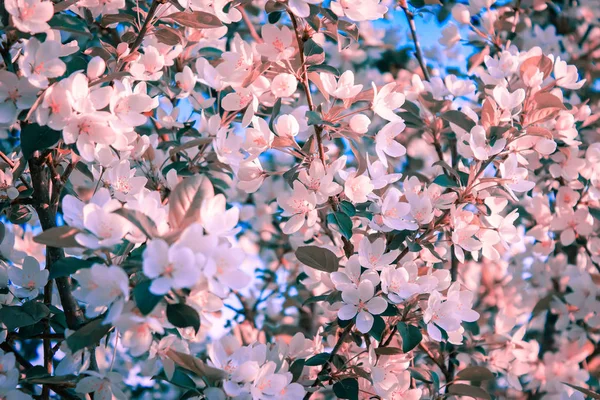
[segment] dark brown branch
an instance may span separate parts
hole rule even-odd
[[[58,197],[51,203],[50,184],[51,184],[49,175],[44,163],[44,158],[39,156],[34,156],[29,161],[30,172],[34,191],[33,193],[34,207],[37,213],[43,230],[47,230],[56,227],[56,215],[58,207]],[[56,283],[61,302],[65,315],[68,327],[73,330],[78,329],[85,319],[83,313],[71,291],[71,281],[69,277],[56,278]],[[63,249],[51,247],[47,247],[46,252],[46,268],[51,269],[55,262],[64,257]],[[62,185],[58,182],[52,182],[53,185]]]

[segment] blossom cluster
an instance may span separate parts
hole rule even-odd
[[[539,0],[525,2],[400,0],[279,0],[275,1],[121,0],[6,0],[0,7],[2,26],[0,46],[0,383],[1,399],[168,398],[287,400],[315,398],[370,399],[504,398],[597,399],[600,376],[600,152],[596,62],[600,56],[600,15],[592,1],[561,5]],[[439,41],[423,50],[416,23],[433,15],[442,26]]]

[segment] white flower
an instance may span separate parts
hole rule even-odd
[[[157,239],[148,242],[143,254],[143,271],[145,275],[152,279],[152,283],[150,287],[151,292],[158,295],[166,294],[172,289],[190,288],[194,286],[200,277],[200,271],[195,264],[195,255],[189,248],[176,244],[169,246],[163,239]]]
[[[346,16],[350,19],[357,22],[371,20],[377,20],[382,18],[387,13],[388,9],[387,7],[381,4],[380,0],[342,0],[338,2],[332,2],[330,6],[333,12],[340,16]]]
[[[289,5],[290,9],[293,13],[295,15],[301,18],[307,18],[310,14],[310,9],[309,4],[313,4],[315,5],[320,4],[323,0],[289,0]]]
[[[308,190],[300,181],[295,181],[293,185],[293,193],[284,193],[277,197],[277,202],[284,211],[281,216],[291,217],[284,225],[282,229],[285,234],[291,234],[301,229],[304,224],[308,227],[312,227],[316,222],[318,216],[316,208],[316,194]]]
[[[355,171],[347,176],[344,186],[344,192],[348,199],[354,203],[363,203],[368,200],[367,196],[371,193],[374,188],[369,177],[364,175],[356,176]]]
[[[0,73],[0,124],[12,125],[18,116],[19,111],[28,109],[34,104],[37,97],[37,93],[39,89],[31,85],[27,79],[23,77],[19,78],[14,74],[3,69]]]
[[[273,94],[277,97],[288,97],[292,96],[295,92],[297,88],[298,83],[294,75],[286,73],[279,73],[273,80],[271,84],[271,90]]]
[[[506,139],[502,138],[498,138],[492,147],[488,142],[486,131],[482,126],[476,125],[471,130],[468,136],[469,140],[469,144],[475,158],[479,160],[485,161],[502,151],[506,145]]]
[[[388,121],[394,121],[400,119],[400,118],[394,111],[403,105],[405,101],[405,95],[396,91],[397,84],[394,82],[384,85],[379,91],[376,84],[372,83],[374,96],[372,106],[372,110],[378,115]]]
[[[359,259],[362,266],[369,269],[381,270],[393,263],[400,253],[400,250],[393,250],[385,254],[386,246],[385,239],[381,237],[372,242],[366,236],[360,241],[359,252]]]
[[[88,371],[84,372],[87,376],[80,380],[74,390],[79,393],[93,393],[95,398],[110,400],[111,399],[126,400],[127,396],[122,391],[119,386],[123,379],[121,374],[114,372],[109,372],[105,375],[102,375],[94,371]]]
[[[276,26],[271,24],[267,24],[262,27],[261,31],[263,42],[256,45],[258,52],[269,59],[269,61],[277,62],[277,61],[290,59],[295,52],[295,48],[292,46],[294,39],[294,33],[286,26],[279,28]]]
[[[49,274],[49,270],[45,269],[40,270],[40,263],[34,258],[29,256],[25,256],[21,269],[15,266],[11,267],[8,272],[11,282],[20,287],[15,290],[15,295],[18,297],[33,298],[37,297],[40,291],[47,283]]]
[[[129,278],[123,269],[117,266],[108,266],[101,264],[95,264],[90,268],[79,269],[74,276],[80,286],[73,292],[76,298],[83,302],[87,303],[86,314],[88,317],[92,318],[104,312],[107,308],[111,308],[111,312],[107,316],[107,321],[116,319],[119,316],[124,305],[124,301],[129,297]]]
[[[337,81],[334,75],[327,73],[320,73],[320,77],[325,91],[332,96],[341,99],[349,99],[354,97],[359,94],[362,89],[363,85],[354,85],[354,75],[352,71],[348,70],[342,74]]]
[[[54,7],[52,1],[30,0],[6,0],[5,7],[12,17],[12,21],[16,28],[21,31],[33,34],[41,33],[50,29],[48,22],[52,17],[54,13]]]
[[[239,232],[239,229],[235,229],[239,221],[240,209],[237,207],[232,207],[226,210],[226,197],[222,194],[218,194],[209,199],[205,199],[202,203],[201,208],[202,224],[207,233],[217,236],[233,236]]]
[[[103,178],[104,183],[110,186],[116,198],[122,201],[126,201],[131,197],[139,193],[144,187],[147,181],[147,178],[142,176],[135,176],[137,171],[135,168],[131,168],[129,160],[123,160],[117,164],[108,168],[105,172]]]
[[[578,76],[577,67],[573,65],[567,65],[566,61],[561,60],[558,56],[554,64],[554,75],[556,80],[556,84],[560,87],[571,90],[577,90],[581,88],[585,83],[586,79],[578,81]]]
[[[394,139],[407,128],[403,119],[399,118],[385,125],[375,137],[375,147],[377,155],[384,166],[387,167],[388,163],[386,155],[394,158],[403,156],[406,152],[406,148]]]
[[[341,186],[333,181],[334,175],[331,171],[326,171],[324,166],[318,159],[312,162],[308,171],[304,169],[299,173],[298,178],[306,187],[309,190],[315,192],[317,204],[325,203],[329,197],[339,194],[342,190]]]
[[[387,307],[387,303],[382,297],[374,297],[375,292],[373,283],[369,280],[361,281],[357,289],[349,288],[342,292],[342,299],[345,304],[338,310],[338,317],[342,320],[350,320],[356,316],[356,326],[359,331],[363,333],[368,333],[372,327],[374,322],[373,315],[378,315],[384,312]]]

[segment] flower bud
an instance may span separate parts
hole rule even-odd
[[[299,132],[299,126],[298,122],[294,116],[289,114],[279,115],[274,125],[276,133],[280,136],[296,136]]]
[[[288,97],[292,96],[295,92],[297,87],[297,80],[293,75],[285,73],[281,73],[274,78],[271,85],[271,90],[273,94],[277,97]]]
[[[99,77],[104,73],[106,66],[105,60],[98,56],[94,56],[90,61],[87,68],[87,75],[90,80],[95,79]]]
[[[371,121],[366,115],[362,114],[357,114],[352,117],[349,122],[350,127],[352,131],[361,134],[367,133]]]
[[[456,4],[452,9],[452,15],[454,19],[458,22],[462,24],[468,24],[470,23],[471,15],[467,6],[463,4]]]

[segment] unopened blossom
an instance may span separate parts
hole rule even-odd
[[[271,84],[271,90],[273,94],[277,97],[289,97],[291,96],[296,92],[298,82],[292,74],[282,73],[275,76]]]
[[[367,116],[363,114],[357,114],[352,116],[349,122],[349,125],[352,130],[353,131],[360,134],[368,133],[369,125],[371,124],[371,120]]]
[[[278,117],[274,125],[275,132],[280,136],[290,136],[294,137],[298,134],[300,129],[299,124],[297,120],[293,115],[289,114],[283,114]]]

